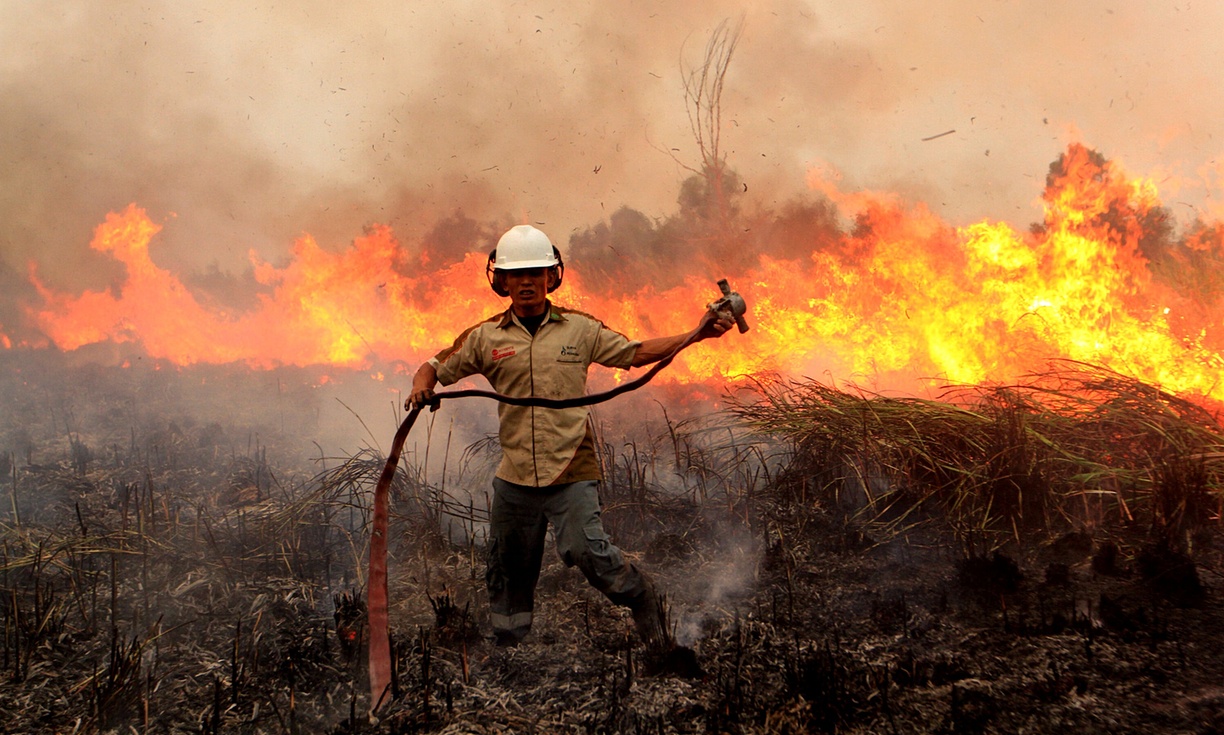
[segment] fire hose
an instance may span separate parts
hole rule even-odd
[[[392,673],[389,630],[387,565],[386,560],[389,507],[389,491],[395,475],[406,438],[423,408],[419,406],[412,409],[403,420],[393,438],[385,465],[375,488],[368,576],[368,655],[371,717],[376,712],[388,692]],[[700,324],[674,349],[639,377],[606,391],[569,399],[534,397],[516,397],[479,389],[463,389],[435,394],[429,405],[435,411],[442,399],[482,397],[517,406],[557,409],[595,405],[641,387],[646,384],[671,363],[678,354],[696,341],[701,331],[712,319],[725,316],[735,321],[740,332],[746,332],[749,328],[744,317],[747,309],[745,299],[730,289],[727,279],[717,282],[723,296],[707,305],[707,311]]]

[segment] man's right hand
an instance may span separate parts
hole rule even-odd
[[[436,411],[440,405],[440,401],[432,389],[423,389],[412,392],[405,401],[405,410],[409,411],[429,406],[432,411]]]
[[[429,406],[432,411],[437,411],[440,402],[433,389],[437,384],[437,374],[433,366],[428,362],[421,365],[414,377],[411,391],[405,402],[405,410],[409,411]]]

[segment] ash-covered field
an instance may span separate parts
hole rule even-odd
[[[662,582],[679,650],[665,657],[636,642],[628,612],[612,606],[551,554],[546,556],[533,635],[519,648],[497,648],[490,643],[481,554],[491,443],[454,422],[437,421],[403,465],[394,492],[390,587],[396,673],[393,698],[371,723],[362,649],[362,613],[370,500],[394,417],[353,411],[351,444],[335,441],[335,396],[322,396],[308,372],[73,365],[55,353],[8,353],[0,376],[0,621],[0,731],[182,733],[767,733],[1218,732],[1224,722],[1224,624],[1217,600],[1221,573],[1219,425],[1211,413],[1112,375],[1079,375],[1080,403],[1041,403],[987,391],[949,403],[906,403],[797,385],[763,385],[717,415],[664,411],[666,395],[632,396],[632,422],[612,410],[596,412],[605,467],[605,520],[614,540]],[[381,392],[368,405],[390,404]]]

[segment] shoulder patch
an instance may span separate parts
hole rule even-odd
[[[500,320],[502,315],[499,314],[488,318],[477,324],[467,328],[456,338],[451,346],[440,351],[434,358],[440,362],[444,362],[460,350],[464,342],[477,330],[482,326],[491,322],[496,322]]]
[[[573,316],[587,319],[600,327],[616,333],[629,339],[624,333],[610,327],[599,318],[591,314],[571,308],[554,306],[554,309],[564,315]]]

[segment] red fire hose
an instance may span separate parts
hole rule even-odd
[[[386,698],[391,679],[391,662],[388,611],[388,587],[386,557],[389,509],[389,492],[406,438],[420,412],[420,407],[411,410],[400,425],[392,441],[388,457],[375,489],[368,578],[368,649],[370,689],[370,712],[372,717]],[[490,398],[510,405],[550,408],[556,409],[595,405],[645,385],[673,361],[680,352],[695,342],[702,329],[713,319],[723,314],[734,320],[742,333],[749,329],[743,317],[747,306],[738,293],[731,292],[725,279],[718,282],[723,296],[709,305],[706,315],[696,329],[687,335],[683,342],[639,377],[609,390],[572,399],[556,399],[536,397],[513,397],[486,390],[468,389],[439,393],[434,396],[435,404],[443,399],[474,397]]]

